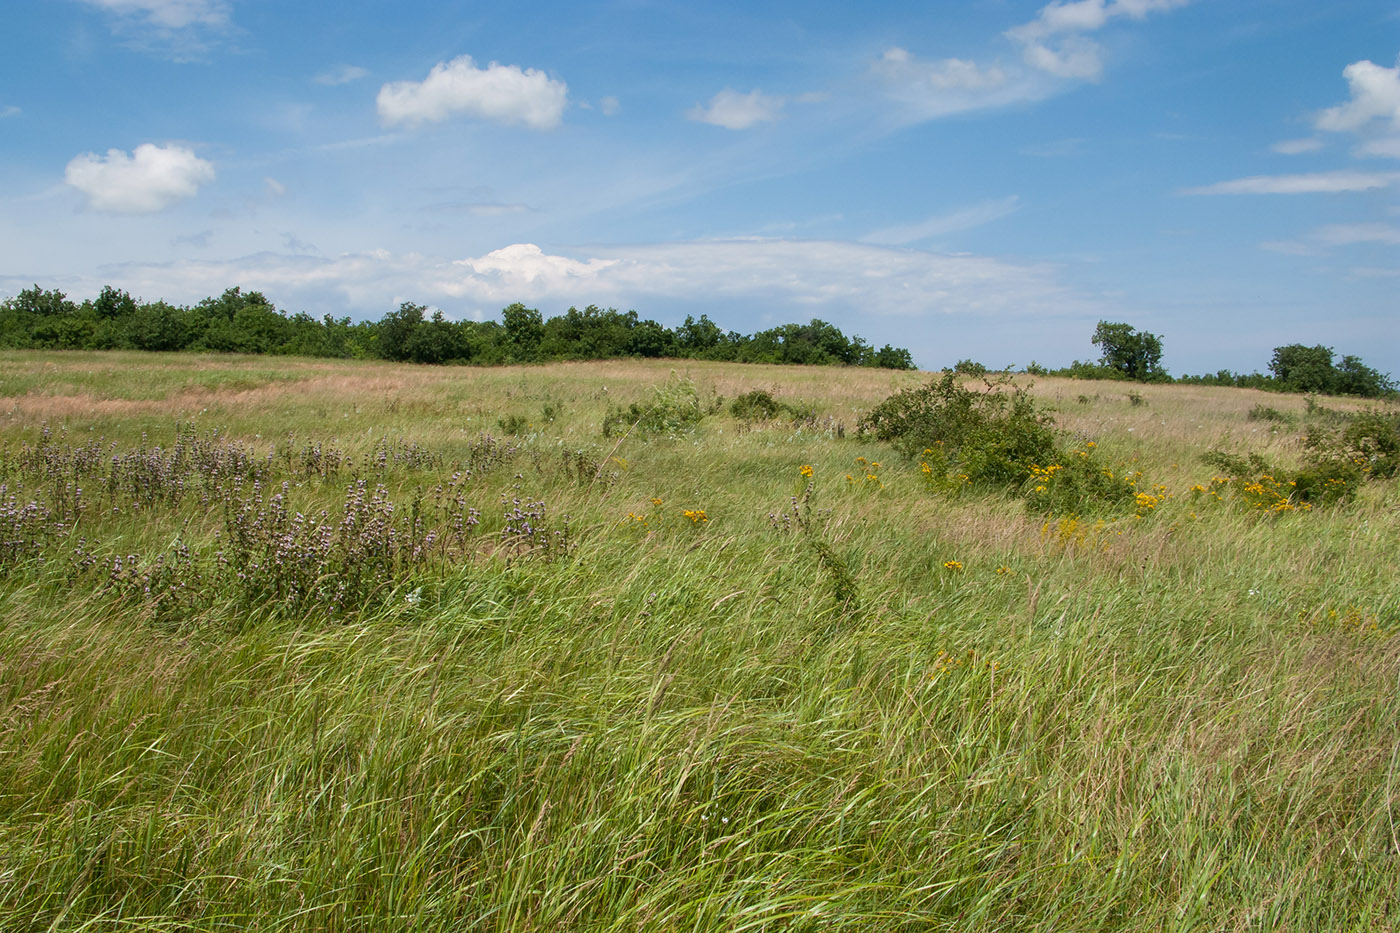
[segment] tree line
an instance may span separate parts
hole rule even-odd
[[[757,363],[915,368],[909,350],[886,345],[877,349],[858,336],[848,337],[834,325],[815,319],[806,324],[786,324],[749,335],[723,329],[703,314],[673,329],[628,311],[589,306],[546,319],[539,311],[515,302],[503,310],[500,321],[453,321],[425,306],[406,301],[377,321],[351,322],[350,318],[281,312],[261,293],[233,288],[189,306],[138,300],[125,291],[105,286],[96,298],[74,303],[60,291],[34,286],[0,303],[0,347],[14,349],[121,349],[275,354],[343,358],[371,358],[431,364],[466,363],[481,365],[634,357],[699,359]]]
[[[1052,370],[1030,363],[1027,372],[1084,379],[1108,379],[1253,388],[1274,391],[1354,396],[1364,398],[1382,398],[1396,394],[1397,385],[1391,377],[1365,364],[1357,355],[1343,355],[1338,361],[1332,348],[1320,345],[1309,347],[1302,344],[1292,344],[1275,348],[1268,366],[1269,372],[1237,373],[1224,369],[1212,374],[1171,377],[1162,365],[1163,344],[1159,335],[1137,330],[1126,323],[1099,321],[1091,342],[1101,350],[1098,362],[1075,361],[1068,367]]]

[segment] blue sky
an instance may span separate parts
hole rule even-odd
[[[6,5],[0,97],[0,296],[35,283],[85,298],[110,283],[146,298],[189,302],[234,285],[263,291],[282,309],[376,319],[405,299],[438,307],[454,318],[489,318],[517,299],[551,314],[590,303],[628,309],[671,325],[699,312],[736,331],[819,317],[879,343],[907,346],[926,368],[970,357],[994,366],[1093,358],[1089,338],[1098,319],[1121,320],[1162,335],[1171,373],[1264,368],[1275,345],[1324,343],[1400,375],[1400,3],[1365,0],[1079,0],[1051,3],[981,0],[917,4],[580,2],[515,5],[224,0],[43,0]]]

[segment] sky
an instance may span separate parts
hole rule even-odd
[[[189,303],[233,286],[262,291],[282,310],[374,320],[408,300],[440,309],[451,319],[489,319],[517,300],[551,315],[593,303],[673,325],[699,313],[741,333],[818,317],[875,343],[907,347],[925,369],[973,359],[995,367],[1096,358],[1090,339],[1097,320],[1121,321],[1161,336],[1170,373],[1265,370],[1274,346],[1321,343],[1400,375],[1400,3],[1395,0],[978,0],[918,3],[543,1],[525,4],[246,0],[20,0],[0,11],[7,53],[0,61],[0,298],[35,284],[83,299],[112,284],[144,299]]]

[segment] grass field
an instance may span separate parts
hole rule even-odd
[[[1039,515],[1007,492],[940,494],[927,489],[918,464],[855,432],[861,413],[927,373],[624,361],[485,370],[248,357],[4,352],[0,370],[0,930],[1393,930],[1400,916],[1400,484],[1373,480],[1349,504],[1272,515],[1190,489],[1214,478],[1199,456],[1216,447],[1298,463],[1306,401],[1247,390],[1038,380],[1031,391],[1053,409],[1066,438],[1166,489],[1150,511],[1081,519]],[[675,385],[691,380],[704,418],[686,431],[602,435],[604,417]],[[756,388],[805,410],[801,418],[739,421],[727,401]]]

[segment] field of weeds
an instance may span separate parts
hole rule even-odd
[[[207,356],[0,352],[0,930],[1381,930],[1400,926],[1400,486],[1386,437],[1397,410],[1235,389],[1036,380],[1021,420],[1038,453],[1012,452],[985,431],[955,450],[914,433],[880,435],[870,414],[891,396],[929,383],[928,373],[616,361],[491,369]],[[952,425],[944,404],[980,405],[1017,387],[977,381],[944,387],[920,424]]]

